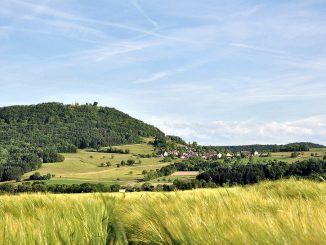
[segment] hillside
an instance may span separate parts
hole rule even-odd
[[[56,145],[59,147],[63,147],[68,144],[72,144],[79,148],[83,148],[90,147],[95,148],[99,146],[116,145],[128,143],[140,143],[140,136],[146,137],[153,136],[160,136],[164,134],[158,129],[117,110],[113,108],[96,106],[96,104],[90,105],[66,105],[59,103],[46,103],[44,104],[25,106],[13,106],[0,108],[0,144],[15,144],[17,141],[22,142],[26,142],[40,146],[49,145]]]
[[[113,108],[97,106],[98,103],[82,105],[66,105],[59,103],[46,103],[42,104],[25,106],[13,106],[0,108],[0,181],[7,180],[19,179],[23,173],[33,170],[38,169],[42,163],[55,162],[60,162],[64,160],[63,156],[57,153],[75,153],[77,149],[92,148],[97,148],[103,146],[140,143],[142,137],[161,137],[165,135],[158,129],[117,110]]]

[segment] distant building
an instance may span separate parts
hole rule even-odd
[[[165,157],[169,156],[169,153],[168,152],[164,152],[163,156]]]
[[[233,157],[233,154],[229,153],[228,154],[227,152],[226,157],[229,158]]]
[[[255,151],[253,155],[255,156],[259,156],[259,152],[257,151]]]
[[[125,193],[126,191],[126,189],[120,189],[119,192],[121,193]]]
[[[218,153],[217,155],[218,159],[221,159],[223,155],[221,154],[223,153]]]

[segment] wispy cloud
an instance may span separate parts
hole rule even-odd
[[[22,7],[26,8],[33,13],[31,14],[26,14],[18,17],[25,19],[34,19],[35,15],[42,16],[47,16],[57,18],[63,20],[69,21],[73,21],[85,24],[92,24],[111,27],[129,31],[141,34],[145,34],[151,36],[168,39],[175,39],[175,38],[159,34],[154,31],[148,30],[141,28],[133,26],[115,22],[93,19],[81,16],[63,11],[57,10],[46,5],[45,3],[39,4],[17,0],[13,0],[10,2]],[[151,20],[152,24],[156,23],[148,17],[144,11],[142,10],[143,16],[147,16],[147,20]],[[140,11],[143,9],[139,5],[135,5],[138,6],[138,10]],[[10,14],[15,14],[13,10]]]
[[[135,84],[139,84],[148,83],[163,79],[164,78],[168,76],[169,74],[166,72],[159,72],[157,73],[151,74],[150,76],[146,78],[142,78],[135,81],[134,82]]]
[[[259,5],[255,5],[253,6],[248,9],[242,11],[241,10],[239,14],[243,16],[247,17],[251,16],[255,14],[260,10],[263,8],[263,4],[257,4]]]
[[[139,0],[133,0],[131,1],[133,5],[139,12],[156,30],[160,28],[159,27],[158,23],[151,18],[149,16],[141,6],[138,1]]]
[[[195,61],[189,64],[184,65],[179,67],[164,71],[158,72],[156,72],[147,77],[143,78],[140,78],[133,82],[135,84],[139,84],[148,83],[160,80],[167,77],[173,76],[177,74],[187,72],[197,67],[198,67],[213,61],[212,60],[205,60]],[[192,87],[188,85],[186,85],[189,87]]]

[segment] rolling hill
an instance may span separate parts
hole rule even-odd
[[[35,105],[21,106],[0,107],[0,181],[19,179],[23,173],[33,170],[38,169],[42,163],[55,162],[60,162],[64,160],[63,156],[57,153],[75,153],[77,149],[92,148],[98,148],[103,146],[140,143],[142,137],[164,137],[164,134],[158,129],[113,108],[98,106],[96,102],[92,104],[78,105],[67,105],[60,103],[47,103]]]
[[[82,105],[66,105],[59,103],[45,103],[36,105],[4,107],[0,108],[0,144],[14,144],[18,142],[25,142],[39,146],[56,145],[60,148],[68,144],[72,144],[81,149],[89,147],[95,148],[99,146],[116,145],[130,143],[140,143],[140,137],[160,136],[164,135],[160,130],[113,108],[96,106],[98,103]]]

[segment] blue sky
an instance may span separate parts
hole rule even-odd
[[[97,101],[102,105],[115,107],[133,116],[155,125],[167,133],[178,135],[190,141],[213,145],[263,143],[286,143],[296,141],[312,141],[326,144],[326,1],[314,0],[299,1],[183,0],[98,0],[94,1],[78,0],[0,0],[0,105],[25,104],[53,101],[72,103],[76,101],[81,103]]]

